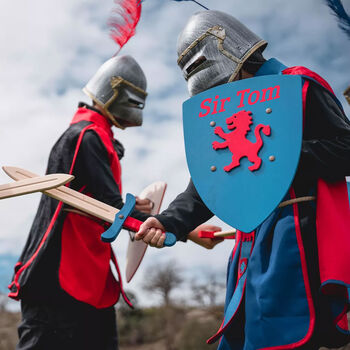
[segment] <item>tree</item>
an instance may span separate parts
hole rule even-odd
[[[143,285],[145,289],[150,292],[154,292],[160,294],[162,298],[163,304],[165,306],[171,305],[170,295],[173,290],[177,288],[183,283],[183,279],[179,268],[174,261],[171,261],[166,264],[160,266],[156,268],[150,268],[146,270],[145,276],[145,280]]]
[[[204,274],[204,278],[203,282],[199,283],[197,281],[193,281],[191,286],[193,295],[193,298],[199,305],[212,307],[217,305],[219,296],[221,299],[219,301],[220,305],[224,301],[223,297],[225,288],[225,284],[222,278],[222,276],[212,271],[208,271]]]
[[[175,340],[176,330],[179,326],[178,318],[179,318],[178,312],[171,302],[170,296],[171,292],[180,286],[183,282],[179,266],[177,266],[175,261],[171,261],[167,263],[160,265],[156,268],[147,269],[145,275],[144,287],[147,291],[160,294],[162,298],[163,308],[163,312],[161,313],[162,325],[161,329],[164,337],[166,350],[175,350]]]

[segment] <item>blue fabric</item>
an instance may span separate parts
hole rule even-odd
[[[227,291],[231,291],[231,294],[227,292],[226,294],[225,307],[225,312],[226,314],[226,309],[231,299],[233,291],[235,290],[237,279],[238,264],[240,248],[241,246],[241,242],[237,242],[236,244],[237,244],[236,252],[234,256],[230,255],[230,257],[227,270],[227,282],[226,289]]]
[[[225,317],[223,326],[224,328],[236,312],[242,299],[247,272],[247,268],[245,266],[245,271],[240,277],[235,290],[230,300],[225,309]],[[249,257],[252,245],[252,241],[247,242],[241,242],[240,247],[241,245],[240,259],[244,258],[248,259]],[[237,248],[235,256],[239,253]],[[239,265],[238,268],[242,268]]]
[[[270,216],[256,231],[256,241],[248,264],[245,294],[245,338],[243,332],[240,339],[233,339],[228,336],[223,336],[218,348],[220,350],[238,349],[251,350],[267,347],[294,343],[302,339],[307,334],[310,318],[302,272],[300,257],[295,231],[294,218],[292,206],[288,206],[282,209],[276,209]],[[237,249],[230,266],[229,273],[237,276],[239,249]],[[234,283],[228,283],[226,302],[234,297]],[[232,281],[230,274],[227,281]],[[226,313],[231,311],[226,307]],[[232,271],[235,266],[236,271]],[[228,328],[228,332],[233,331]]]
[[[225,316],[226,318],[228,305],[229,305],[236,287],[238,274],[238,270],[239,258],[242,244],[241,240],[236,242],[237,247],[234,255],[230,254],[228,265],[227,274],[227,282],[225,306]],[[218,345],[218,350],[239,350],[243,349],[244,339],[237,338],[234,342],[228,342],[224,335],[220,340],[219,347]]]
[[[293,206],[288,206],[282,209],[278,208],[257,228],[254,247],[251,255],[246,273],[245,305],[245,327],[241,334],[240,339],[233,339],[230,333],[234,330],[229,328],[222,338],[219,345],[218,350],[254,350],[267,347],[289,344],[297,342],[304,338],[309,328],[310,317],[303,277],[300,255],[295,228]],[[240,250],[238,246],[234,257],[231,260],[229,265],[225,313],[231,310],[227,307],[233,298],[236,285],[238,264]],[[256,76],[271,74],[280,74],[287,67],[272,57],[257,71]]]
[[[287,206],[283,210],[278,209],[256,230],[256,243],[250,259],[247,276],[246,295],[246,320],[245,329],[246,337],[245,350],[295,343],[303,338],[308,330],[310,317],[303,277],[299,250],[295,230],[294,218],[292,206]]]
[[[278,74],[282,74],[282,71],[287,68],[287,67],[276,59],[275,58],[271,58],[265,62],[255,74],[255,76],[269,75]]]

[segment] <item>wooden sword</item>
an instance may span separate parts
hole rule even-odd
[[[122,228],[136,232],[138,231],[142,222],[129,216],[135,205],[135,197],[129,193],[126,196],[125,204],[121,210],[97,200],[65,186],[58,186],[60,187],[42,190],[38,190],[51,197],[67,204],[86,213],[101,219],[112,224],[108,230],[104,232],[101,236],[102,241],[107,242],[111,242],[115,240]],[[39,176],[27,170],[16,167],[4,166],[3,169],[8,176],[17,181],[39,178]],[[166,236],[164,244],[166,246],[173,246],[176,242],[176,237],[173,233],[167,232],[163,232]],[[29,193],[35,192],[32,189]]]

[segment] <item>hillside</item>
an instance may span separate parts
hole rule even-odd
[[[120,344],[120,350],[207,350],[216,349],[216,345],[209,346],[205,344],[205,340],[215,331],[220,322],[221,315],[220,308],[191,308],[185,309],[177,307],[166,308],[160,307],[156,308],[138,309],[133,311],[122,308],[118,315]],[[17,332],[16,327],[20,320],[20,314],[3,311],[0,314],[0,350],[14,350],[17,340]],[[350,344],[346,347],[341,350],[350,350]]]

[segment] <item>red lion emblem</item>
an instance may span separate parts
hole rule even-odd
[[[232,154],[232,163],[222,168],[227,172],[240,165],[240,159],[246,156],[253,165],[252,165],[247,168],[251,171],[256,171],[261,165],[262,161],[258,154],[263,145],[263,141],[260,133],[260,129],[267,136],[269,136],[271,132],[270,126],[261,124],[256,126],[254,132],[257,141],[253,143],[246,138],[247,133],[251,130],[250,126],[253,122],[251,116],[252,112],[242,110],[226,119],[226,122],[228,129],[233,131],[229,133],[225,133],[221,127],[217,127],[214,129],[214,133],[226,141],[222,142],[215,141],[211,144],[214,150],[221,149],[228,147]]]

